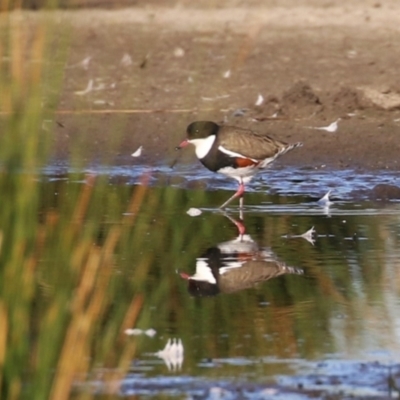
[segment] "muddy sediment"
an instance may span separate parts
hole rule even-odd
[[[301,166],[379,170],[384,169],[398,170],[400,149],[400,95],[398,71],[400,29],[399,25],[400,5],[396,1],[369,2],[353,0],[342,4],[304,0],[299,2],[288,0],[280,3],[264,2],[225,1],[217,5],[212,2],[199,2],[196,7],[186,2],[136,2],[131,8],[111,9],[94,8],[54,12],[61,26],[73,26],[71,45],[59,107],[55,137],[56,157],[62,157],[69,153],[77,141],[88,159],[101,159],[112,163],[126,158],[142,144],[144,163],[158,163],[172,158],[175,145],[185,134],[185,128],[193,120],[204,119],[237,125],[268,133],[282,140],[305,142],[302,148],[287,155],[282,163]],[[316,129],[328,126],[340,118],[336,132]],[[26,12],[25,17],[31,21],[39,15]]]

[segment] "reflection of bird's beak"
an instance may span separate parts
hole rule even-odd
[[[179,274],[181,277],[182,278],[186,280],[188,280],[190,277],[190,275],[184,272],[180,272]]]
[[[181,144],[174,149],[176,150],[180,150],[182,148],[187,147],[185,146],[189,145],[189,141],[186,139],[180,143]]]

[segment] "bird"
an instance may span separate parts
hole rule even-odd
[[[245,228],[242,222],[233,219],[226,215],[238,228],[239,234],[235,239],[228,241],[219,243],[209,248],[196,259],[196,270],[194,274],[190,275],[184,271],[179,271],[179,275],[187,281],[188,292],[193,296],[198,297],[202,297],[215,296],[221,293],[227,294],[236,292],[255,287],[259,284],[282,275],[289,274],[301,275],[305,272],[302,269],[286,265],[284,262],[279,261],[274,253],[268,248],[261,248],[249,235],[245,233]]]
[[[265,168],[280,156],[297,147],[303,146],[301,142],[290,144],[277,140],[265,134],[261,134],[251,130],[229,125],[220,125],[211,121],[196,121],[189,124],[186,131],[187,138],[180,143],[176,150],[182,149],[190,144],[194,145],[196,156],[205,167],[214,172],[221,173],[229,177],[236,179],[239,183],[239,188],[229,199],[220,206],[221,209],[225,208],[230,202],[236,198],[240,198],[240,208],[243,209],[243,197],[245,190],[245,184],[249,182],[258,171]]]

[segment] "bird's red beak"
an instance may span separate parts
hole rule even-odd
[[[186,139],[184,140],[180,143],[181,144],[174,149],[179,150],[180,150],[180,149],[185,147],[189,145],[190,144],[188,140]]]

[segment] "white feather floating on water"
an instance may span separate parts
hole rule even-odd
[[[127,335],[132,335],[137,336],[143,334],[143,330],[142,329],[134,328],[132,329],[127,329],[123,332]]]
[[[329,206],[334,203],[330,200],[330,198],[331,190],[329,190],[322,198],[318,200],[318,204],[320,204],[322,206]]]
[[[140,146],[135,152],[130,155],[133,157],[140,157],[142,153],[143,146]]]
[[[286,235],[282,236],[282,237],[290,239],[295,238],[302,238],[306,240],[313,245],[314,245],[315,242],[314,235],[316,232],[314,226],[304,233],[299,235]]]
[[[156,334],[157,333],[155,329],[151,328],[150,328],[145,331],[144,332],[145,335],[149,337],[154,337]]]
[[[155,330],[152,328],[145,330],[137,328],[129,328],[124,331],[125,334],[128,335],[138,336],[143,334],[150,337],[154,337],[156,334],[156,330]]]
[[[315,242],[314,235],[316,232],[315,227],[314,229],[314,225],[313,227],[301,235],[298,236],[302,238],[303,238],[309,242],[310,242],[313,246]]]
[[[167,366],[168,370],[173,371],[177,371],[181,369],[183,363],[184,357],[184,347],[181,339],[168,339],[167,343],[163,349],[155,353],[156,356],[164,360],[164,361]]]
[[[256,106],[260,106],[262,105],[264,101],[264,97],[260,94],[259,93],[257,100],[255,104]]]
[[[310,129],[321,130],[328,131],[326,132],[332,133],[336,132],[338,128],[338,123],[341,119],[342,118],[338,118],[338,119],[330,124],[330,125],[322,127],[309,127]]]
[[[194,208],[190,208],[187,212],[188,215],[192,217],[194,217],[198,216],[202,214],[202,211],[200,209]]]

